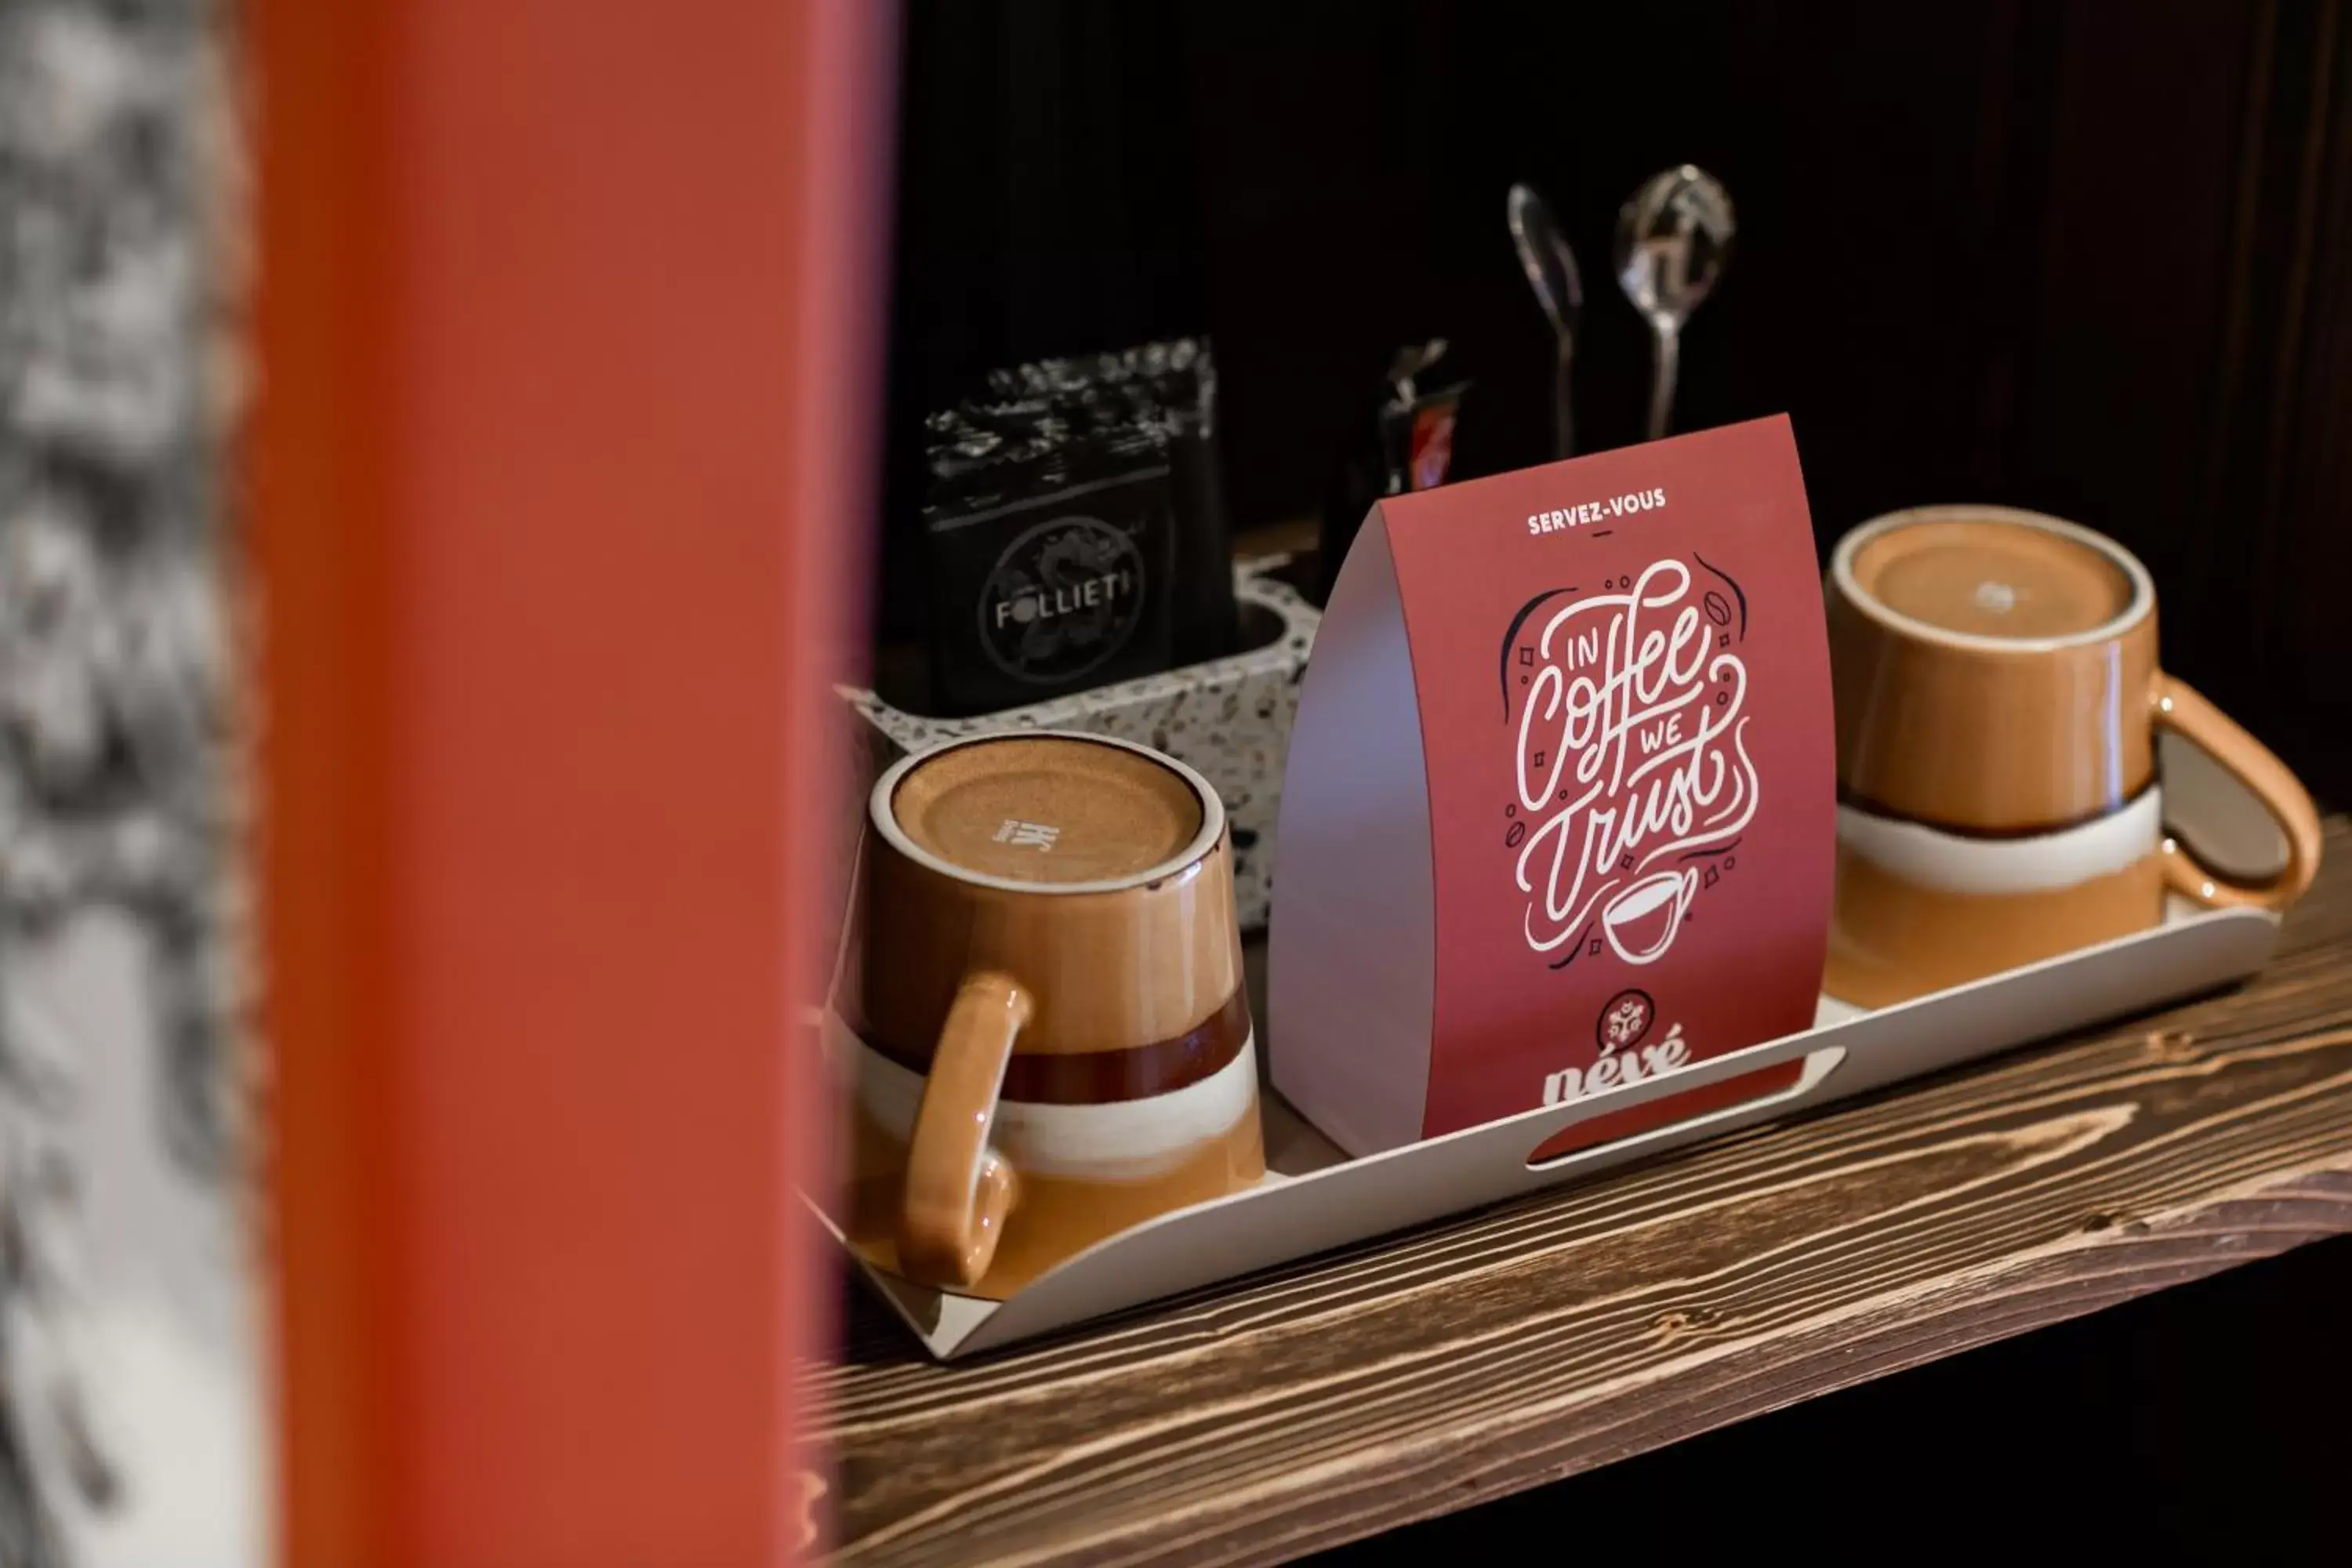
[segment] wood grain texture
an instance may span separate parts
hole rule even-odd
[[[2352,827],[2335,818],[2319,884],[2291,917],[2271,968],[2243,988],[1775,1127],[1753,1130],[1635,1169],[1158,1305],[1055,1341],[950,1367],[936,1366],[862,1295],[852,1307],[843,1362],[811,1372],[840,1466],[830,1528],[844,1563],[1268,1563],[1557,1479],[1752,1415],[2352,1228]]]

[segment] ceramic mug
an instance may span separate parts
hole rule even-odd
[[[2307,793],[2275,756],[2196,692],[2158,668],[2156,596],[2146,567],[2114,541],[2058,519],[2002,508],[1963,506],[1899,511],[1862,525],[1838,542],[1826,578],[1840,796],[1835,900],[1824,990],[1848,1003],[1881,1006],[2149,927],[2161,920],[2167,889],[2204,904],[2283,908],[2308,888],[2319,858],[2320,823]],[[2285,867],[2269,882],[2244,883],[2202,864],[2165,832],[2154,736],[2168,729],[2209,754],[2264,805],[2286,841]]]
[[[1029,731],[969,740],[900,761],[872,790],[849,942],[833,1009],[855,1068],[849,1239],[877,1266],[926,1284],[999,1300],[1083,1247],[1159,1214],[1236,1191],[1263,1177],[1256,1051],[1244,983],[1226,816],[1214,790],[1192,768],[1142,746],[1095,735]]]

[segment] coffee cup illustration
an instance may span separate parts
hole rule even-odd
[[[1616,894],[1601,910],[1601,927],[1613,951],[1628,963],[1647,964],[1663,956],[1671,945],[1700,880],[1696,869],[1668,870],[1639,879]]]

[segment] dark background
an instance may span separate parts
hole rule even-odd
[[[1456,1515],[1428,1521],[1320,1555],[1325,1568],[1434,1563],[2340,1563],[2347,1560],[2343,1411],[2352,1397],[2352,1359],[2341,1310],[2352,1276],[2352,1239],[2336,1239],[1784,1410]]]
[[[1305,516],[1316,508],[1349,416],[1397,345],[1436,333],[1474,384],[1457,454],[1465,477],[1546,458],[1550,338],[1517,267],[1503,218],[1508,184],[1533,183],[1565,225],[1586,279],[1577,408],[1586,450],[1634,439],[1646,392],[1648,341],[1614,284],[1608,250],[1617,206],[1648,174],[1691,160],[1727,183],[1742,225],[1729,272],[1686,331],[1679,427],[1791,413],[1822,544],[1882,510],[1972,500],[2049,510],[2112,533],[2146,559],[2159,583],[2166,662],[2265,737],[2326,800],[2352,801],[2352,699],[2340,605],[2352,580],[2352,22],[2329,0],[1821,0],[1593,6],[1446,0],[913,3],[906,42],[893,321],[885,632],[917,624],[905,553],[912,424],[999,363],[1208,331],[1220,359],[1231,504],[1242,527]],[[2031,1551],[2045,1522],[2158,1561],[2225,1549],[2340,1561],[2342,1411],[2352,1387],[2341,1306],[2352,1294],[2352,1242],[2339,1242],[1748,1424],[1361,1549],[1416,1560],[1512,1537],[1727,1556],[1758,1537],[1873,1558],[1921,1538]],[[1805,1520],[1839,1487],[1830,1535]]]
[[[1473,385],[1457,452],[1465,477],[1545,458],[1551,341],[1509,247],[1503,197],[1515,179],[1546,195],[1579,256],[1588,295],[1578,353],[1580,435],[1587,450],[1634,439],[1647,388],[1647,334],[1615,288],[1609,251],[1616,208],[1647,174],[1691,160],[1726,182],[1742,226],[1726,280],[1686,331],[1679,428],[1791,413],[1822,542],[1885,509],[1978,500],[2052,510],[2113,533],[2147,559],[2159,584],[2167,663],[2271,741],[2324,796],[2352,799],[2352,711],[2336,608],[2352,572],[2352,458],[2342,368],[2352,360],[2352,83],[2341,5],[2320,0],[1961,0],[1656,3],[1620,7],[1432,0],[914,1],[907,27],[890,366],[890,456],[882,628],[901,635],[920,625],[907,548],[914,423],[1000,363],[1208,331],[1220,358],[1231,507],[1243,528],[1313,512],[1354,410],[1400,343],[1442,334]]]

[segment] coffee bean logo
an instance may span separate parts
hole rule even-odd
[[[1654,1016],[1654,1003],[1647,992],[1631,987],[1613,995],[1600,1012],[1595,1029],[1596,1044],[1602,1057],[1638,1044],[1649,1029]]]

